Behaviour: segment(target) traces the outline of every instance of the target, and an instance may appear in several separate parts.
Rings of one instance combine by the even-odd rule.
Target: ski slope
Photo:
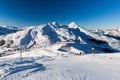
[[[39,49],[41,50],[35,50],[27,52],[22,52],[22,60],[20,60],[20,53],[17,51],[16,50],[16,54],[5,56],[0,58],[0,79],[3,80],[119,80],[120,78],[120,55],[119,53],[107,54],[100,54],[90,55],[92,54],[80,56],[66,53],[65,52],[63,56],[59,55],[56,54],[56,53],[45,50]]]
[[[5,31],[1,30],[0,32],[6,32],[6,34],[2,34],[0,37],[0,80],[119,80],[120,78],[120,54],[118,53],[111,53],[114,52],[120,52],[120,41],[119,37],[115,35],[109,34],[109,36],[101,33],[99,31],[97,32],[90,31],[83,28],[78,25],[74,22],[73,22],[68,25],[60,25],[56,22],[46,24],[37,26],[32,26],[21,29],[20,30],[15,28],[16,27],[11,27],[7,26],[3,27],[0,28],[5,30]],[[92,55],[90,54],[93,47],[95,48],[95,53],[97,53],[98,54]],[[10,29],[19,31],[13,33],[9,33],[7,30]],[[85,55],[80,56],[78,55],[73,55],[81,52],[87,54]],[[115,33],[120,33],[118,31],[114,30],[113,29],[113,34],[116,31]],[[111,54],[108,53],[110,52]]]

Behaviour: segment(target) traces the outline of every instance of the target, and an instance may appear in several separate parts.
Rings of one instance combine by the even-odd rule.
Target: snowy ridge
[[[0,36],[0,40],[3,40],[5,43],[1,45],[0,44],[0,49],[1,47],[2,51],[10,50],[14,51],[13,50],[25,49],[24,48],[28,49],[37,47],[38,48],[46,48],[50,49],[51,46],[58,45],[59,47],[56,46],[55,50],[69,52],[71,48],[69,47],[72,47],[78,50],[83,51],[86,53],[91,53],[91,48],[94,47],[96,48],[96,53],[107,52],[113,52],[120,51],[120,45],[119,40],[113,37],[109,37],[101,34],[102,35],[96,34],[81,27],[74,22],[73,22],[68,25],[60,25],[56,22],[46,24],[37,26],[31,26],[11,34],[5,35]]]
[[[12,30],[19,30],[20,28],[12,26],[6,25],[1,25],[1,27]]]
[[[90,31],[97,34],[101,34],[114,36],[119,37],[120,35],[120,27],[118,27],[116,28],[103,30],[98,29],[94,30],[92,30]]]

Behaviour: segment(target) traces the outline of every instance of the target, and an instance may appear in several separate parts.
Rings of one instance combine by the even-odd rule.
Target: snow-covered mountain
[[[104,54],[104,52],[108,53],[109,52],[116,52],[120,51],[120,44],[119,33],[118,29],[104,30],[88,30],[81,27],[74,22],[71,23],[67,25],[61,25],[56,22],[52,22],[47,24],[36,26],[25,27],[24,29],[18,29],[4,26],[0,27],[0,31],[2,31],[5,33],[0,36],[0,80],[39,80],[91,80],[119,80],[120,76],[119,75],[120,71],[119,66],[120,68],[119,60],[120,62],[120,54],[116,53],[112,54]],[[76,53],[83,53],[85,52],[87,54],[91,53],[91,48],[95,47],[95,53],[103,53],[103,54],[85,55],[85,54],[81,56],[77,56]],[[9,30],[11,31],[13,32],[9,32]]]
[[[21,27],[17,27],[6,25],[1,25],[1,27],[12,30],[19,30],[20,28]]]
[[[114,39],[120,40],[120,27],[118,27],[116,28],[103,30],[98,29],[96,30],[90,30],[90,32],[94,32],[93,33],[106,36],[110,38],[116,38]]]
[[[0,28],[0,35],[9,34],[10,33],[14,33],[18,31],[19,29],[20,31],[20,28],[11,26],[5,25],[1,25]]]
[[[92,31],[87,30],[81,27],[74,22],[73,22],[68,25],[60,25],[56,22],[52,22],[47,24],[36,26],[31,26],[27,28],[20,30],[17,31],[17,32],[5,35],[1,35],[0,38],[0,47],[2,50],[0,51],[13,50],[25,49],[40,48],[44,48],[52,51],[54,48],[54,51],[71,52],[71,48],[73,49],[77,49],[79,51],[84,51],[86,53],[91,53],[91,48],[94,47],[96,53],[107,52],[115,52],[120,51],[120,44],[119,40],[113,37],[110,37],[106,35],[96,33]],[[8,28],[7,30],[9,30]]]

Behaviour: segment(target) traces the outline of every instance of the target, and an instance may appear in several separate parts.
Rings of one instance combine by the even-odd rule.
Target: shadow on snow
[[[9,70],[10,72],[7,75],[2,78],[4,80],[8,76],[19,72],[18,72],[25,71],[25,70],[30,70],[30,72],[28,74],[30,74],[30,73],[35,73],[40,71],[45,71],[46,69],[45,66],[43,66],[43,64],[40,64],[40,63],[35,63],[34,61],[31,60],[23,60],[18,62],[14,62],[14,65],[18,65],[14,67],[9,68]],[[30,69],[31,69],[31,70]],[[27,75],[27,74],[26,75]]]

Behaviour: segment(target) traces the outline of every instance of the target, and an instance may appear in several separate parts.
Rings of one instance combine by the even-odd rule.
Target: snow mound
[[[75,22],[71,22],[68,26],[70,27],[68,28],[79,28],[79,27]]]

